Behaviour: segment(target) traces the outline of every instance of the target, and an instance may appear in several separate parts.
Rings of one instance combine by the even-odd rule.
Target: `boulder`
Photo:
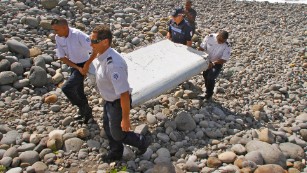
[[[6,43],[10,51],[14,52],[15,53],[21,54],[23,57],[28,58],[30,57],[30,52],[28,47],[24,44],[14,39],[11,39],[6,42],[8,43]]]
[[[10,69],[10,65],[11,65],[9,61],[10,60],[4,59],[3,58],[0,62],[0,72],[5,71],[9,71]]]
[[[5,85],[14,83],[17,79],[17,76],[14,72],[10,71],[2,71],[4,72],[0,72],[0,85]]]
[[[286,173],[288,172],[284,170],[280,165],[272,164],[268,164],[266,165],[262,165],[257,168],[254,173]]]
[[[281,143],[279,146],[280,150],[287,156],[292,159],[294,159],[299,161],[303,159],[304,157],[305,159],[305,154],[303,148],[300,146],[299,145],[287,142],[288,143]]]
[[[44,8],[49,10],[52,9],[58,5],[59,1],[57,0],[42,0],[41,3]]]
[[[264,163],[267,164],[276,164],[281,166],[284,168],[286,168],[286,158],[284,154],[277,148],[267,143],[259,141],[253,140],[249,142],[245,146],[248,152],[255,151],[259,151],[261,154],[264,160]]]
[[[22,76],[24,72],[24,70],[23,65],[19,62],[15,62],[11,64],[11,71],[13,72],[18,76]]]
[[[32,66],[30,70],[29,79],[31,84],[36,87],[41,87],[47,84],[47,75],[46,71],[42,68],[38,66]]]
[[[186,131],[186,130],[190,131],[195,129],[196,128],[196,124],[194,120],[187,112],[183,111],[181,112],[179,112],[175,119],[177,129],[179,130]]]

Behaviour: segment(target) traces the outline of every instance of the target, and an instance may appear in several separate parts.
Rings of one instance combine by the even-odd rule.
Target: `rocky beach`
[[[65,17],[71,25],[89,34],[96,24],[110,24],[114,36],[113,47],[123,54],[164,39],[167,32],[166,26],[171,10],[185,2],[177,0],[105,0],[0,0],[0,172],[14,173],[73,172],[99,172],[177,173],[188,172],[215,173],[292,173],[307,172],[307,46],[307,4],[301,4],[254,2],[227,0],[193,0],[193,7],[198,13],[196,18],[197,26],[196,33],[193,37],[193,48],[198,48],[204,36],[222,29],[229,31],[230,35],[229,39],[232,49],[231,58],[224,66],[223,71],[218,78],[212,102],[207,102],[200,97],[204,92],[204,80],[201,74],[193,77],[176,88],[131,110],[130,114],[133,130],[139,133],[150,131],[154,141],[143,155],[135,155],[136,149],[126,145],[123,159],[109,164],[103,162],[101,158],[108,150],[108,141],[104,132],[101,118],[103,111],[102,99],[89,80],[85,80],[85,90],[96,121],[81,125],[72,118],[78,112],[77,107],[71,105],[60,88],[69,74],[69,68],[55,57],[55,36],[51,29],[50,21],[57,16]]]

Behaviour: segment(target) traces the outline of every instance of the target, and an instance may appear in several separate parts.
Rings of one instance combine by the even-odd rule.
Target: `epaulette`
[[[112,57],[108,57],[107,60],[107,64],[113,63],[112,62]]]
[[[208,36],[213,37],[213,35],[211,34]]]

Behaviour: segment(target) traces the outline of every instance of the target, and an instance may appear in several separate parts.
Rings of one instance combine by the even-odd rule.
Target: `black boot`
[[[82,120],[83,118],[83,123],[87,124],[89,120],[93,118],[92,114],[92,110],[90,106],[88,104],[84,104],[84,105],[79,106],[79,111],[78,113],[79,115],[74,116],[74,119],[78,120]]]
[[[122,142],[129,145],[136,147],[140,150],[139,151],[137,154],[144,154],[146,151],[148,147],[152,142],[152,139],[150,135],[145,136],[140,134],[137,134],[133,132],[127,132],[127,134],[123,141]]]

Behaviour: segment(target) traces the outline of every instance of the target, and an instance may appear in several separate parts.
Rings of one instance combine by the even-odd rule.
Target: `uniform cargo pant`
[[[203,72],[203,76],[205,80],[206,92],[206,94],[210,97],[212,96],[214,92],[212,91],[214,91],[215,83],[216,79],[221,71],[221,70],[223,66],[224,65],[218,64],[217,64],[212,67],[212,68],[207,70]]]
[[[84,92],[84,77],[77,69],[73,68],[71,68],[71,75],[65,83],[62,88],[62,90],[63,92],[73,105],[77,105],[79,108],[83,106],[88,104],[88,101]],[[85,62],[83,63],[75,64],[78,65],[80,67],[84,67],[82,66],[86,63]]]
[[[110,154],[114,156],[122,157],[124,148],[122,143],[127,144],[136,147],[140,149],[145,147],[145,137],[142,135],[132,132],[128,132],[122,131],[121,125],[122,117],[122,110],[120,102],[120,99],[119,99],[112,102],[108,102],[107,100],[104,106],[103,123],[104,129],[108,138],[109,142],[110,150]]]

